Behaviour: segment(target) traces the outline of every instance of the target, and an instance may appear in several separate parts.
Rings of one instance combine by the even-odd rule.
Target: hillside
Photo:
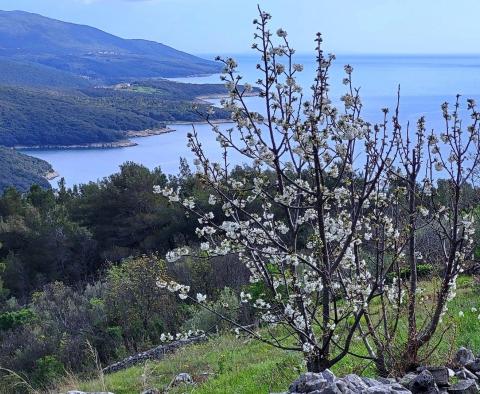
[[[158,81],[156,87],[148,86],[138,83],[127,89],[93,88],[71,91],[41,89],[24,87],[0,86],[0,145],[9,146],[68,145],[118,141],[126,138],[126,132],[165,127],[165,122],[180,121],[195,121],[201,118],[192,110],[192,102],[198,94],[214,94],[224,92],[223,85],[195,85],[183,84],[167,81]],[[228,116],[224,111],[216,111],[219,118]]]
[[[92,82],[86,78],[81,77],[73,74],[50,67],[39,64],[15,61],[3,58],[0,58],[0,85],[42,87],[53,89],[60,88],[84,88],[90,86]]]
[[[45,177],[46,174],[53,171],[51,165],[43,160],[25,155],[13,150],[0,147],[0,194],[9,187],[14,187],[20,191],[25,192],[34,184],[39,185],[44,188],[50,188],[50,184]]]
[[[159,361],[151,361],[91,380],[83,381],[70,378],[65,384],[61,384],[62,392],[75,389],[87,391],[109,391],[118,394],[129,394],[152,388],[165,389],[177,374],[184,372],[190,373],[196,385],[189,386],[181,385],[168,391],[170,393],[220,394],[226,393],[249,394],[284,392],[304,367],[299,353],[279,350],[254,340],[247,340],[243,338],[236,338],[231,334],[226,333],[214,337],[206,343],[187,346]],[[459,281],[458,296],[449,305],[448,323],[463,321],[451,342],[446,339],[439,344],[432,357],[433,365],[442,365],[451,353],[451,345],[454,349],[467,345],[477,352],[480,350],[480,339],[477,334],[480,324],[476,313],[470,312],[471,308],[477,307],[480,299],[479,293],[472,290],[472,278],[462,277]],[[355,373],[371,377],[376,375],[373,363],[350,355],[332,368],[336,375]],[[361,340],[356,340],[352,348],[358,355],[364,352]],[[459,311],[467,311],[463,317],[459,317]]]
[[[144,40],[120,38],[92,27],[59,21],[38,15],[21,11],[0,11],[0,57],[12,60],[39,64],[95,80],[118,81],[133,79],[155,77],[175,77],[219,72],[219,67],[216,63],[182,52],[160,43]]]

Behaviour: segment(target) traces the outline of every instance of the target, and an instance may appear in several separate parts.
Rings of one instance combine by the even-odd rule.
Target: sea
[[[397,91],[400,85],[400,121],[405,127],[409,122],[412,126],[420,116],[425,116],[427,128],[441,131],[444,126],[441,109],[441,105],[445,102],[454,103],[457,94],[461,94],[461,102],[466,107],[466,98],[480,99],[480,55],[338,55],[333,64],[330,77],[331,97],[335,104],[346,91],[342,81],[345,76],[344,67],[347,63],[353,67],[353,84],[360,89],[363,105],[363,118],[371,123],[378,122],[382,117],[381,109],[386,107],[394,110],[397,98]],[[153,136],[130,139],[138,144],[132,147],[104,149],[25,150],[23,153],[43,159],[49,162],[69,186],[100,180],[118,171],[121,164],[128,161],[139,163],[151,169],[159,167],[167,174],[178,174],[180,158],[185,158],[191,162],[193,157],[187,145],[187,134],[195,127],[202,141],[203,148],[210,157],[215,160],[220,159],[221,151],[210,126],[203,124],[175,124],[170,126],[174,132]],[[315,55],[301,54],[295,57],[295,62],[304,65],[304,70],[297,75],[298,83],[302,86],[307,97],[315,75]],[[259,59],[251,55],[233,55],[239,66],[242,82],[254,84],[262,76],[255,66]],[[179,82],[196,83],[221,83],[219,74],[206,76],[172,79]],[[248,107],[256,111],[262,112],[262,100],[257,97],[247,98]],[[232,165],[242,163],[242,158],[238,155],[233,155],[230,160]],[[55,188],[60,177],[50,181]],[[219,99],[211,99],[213,105],[219,105]]]

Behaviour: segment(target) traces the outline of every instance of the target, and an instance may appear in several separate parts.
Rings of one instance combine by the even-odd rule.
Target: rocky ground
[[[282,394],[368,394],[480,394],[479,388],[480,374],[480,356],[475,356],[471,350],[462,347],[458,350],[451,365],[443,366],[423,366],[399,378],[379,378],[373,379],[351,374],[341,377],[336,377],[329,369],[319,373],[308,372],[303,374],[290,385],[288,392]],[[154,388],[142,392],[141,394],[158,394],[162,392],[168,392],[170,388],[181,385],[190,385],[194,384],[191,376],[186,373],[179,373],[172,381],[165,391],[160,391]],[[113,393],[86,393],[78,391],[70,391],[66,394],[115,394]],[[133,360],[128,360],[128,364]]]

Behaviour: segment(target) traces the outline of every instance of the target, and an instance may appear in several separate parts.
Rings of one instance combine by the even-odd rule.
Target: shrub
[[[182,328],[184,331],[193,330],[202,330],[206,332],[214,330],[223,330],[230,326],[225,320],[219,317],[216,313],[229,319],[235,321],[237,321],[239,314],[240,303],[238,298],[231,288],[225,287],[220,294],[217,300],[209,302],[207,306],[212,312],[203,307],[198,306],[196,305],[191,307],[191,317],[184,324]]]

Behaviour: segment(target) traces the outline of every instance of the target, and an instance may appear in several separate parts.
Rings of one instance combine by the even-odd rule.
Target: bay
[[[342,81],[344,75],[343,66],[348,63],[354,67],[354,85],[360,87],[364,108],[363,117],[371,122],[378,121],[381,117],[381,108],[386,107],[394,109],[398,85],[401,85],[401,104],[400,109],[401,121],[405,125],[409,122],[414,123],[418,117],[425,115],[427,120],[427,129],[434,128],[439,129],[443,127],[440,106],[444,101],[453,102],[457,93],[462,95],[462,100],[469,98],[480,99],[480,56],[467,55],[463,56],[398,56],[362,55],[348,56],[337,56],[331,71],[332,98],[336,103],[345,90]],[[26,150],[24,153],[47,160],[66,182],[69,186],[101,179],[117,171],[122,163],[130,161],[142,164],[151,169],[158,166],[168,174],[174,174],[178,172],[180,156],[191,160],[192,155],[187,146],[186,134],[192,131],[192,125],[186,124],[170,126],[177,131],[167,134],[131,139],[139,145],[133,147],[108,149],[48,150]],[[315,73],[314,55],[303,55],[296,56],[296,62],[304,64],[304,71],[298,75],[298,81],[307,95]],[[253,83],[261,76],[256,68],[257,59],[249,55],[236,55],[243,81]],[[194,126],[201,137],[206,152],[214,159],[219,159],[222,154],[208,125],[201,124]],[[220,83],[219,75],[174,79],[179,82],[202,83]],[[262,103],[260,98],[248,98],[248,105],[253,109],[259,111]],[[232,164],[240,163],[241,158],[237,156],[231,157]],[[58,178],[52,181],[52,186],[57,184]],[[215,105],[220,100],[212,100]]]

